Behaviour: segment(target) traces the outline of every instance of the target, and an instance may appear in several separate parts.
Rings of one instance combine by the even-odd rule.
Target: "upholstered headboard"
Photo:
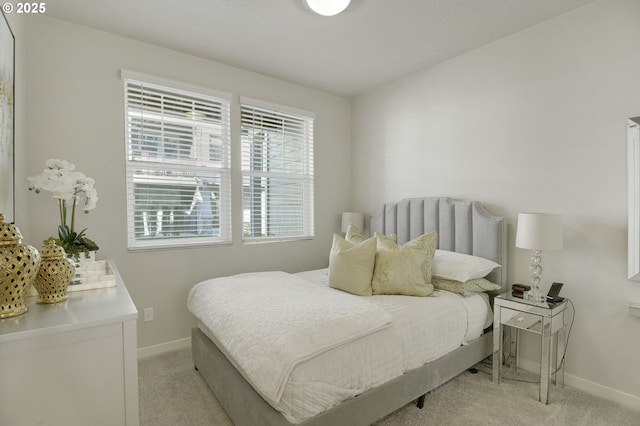
[[[381,210],[370,218],[370,233],[378,232],[386,234],[396,234],[398,243],[402,244],[427,232],[438,231],[438,248],[482,257],[499,263],[503,267],[495,269],[487,278],[503,287],[503,291],[507,291],[507,260],[506,223],[504,218],[492,215],[478,201],[466,201],[447,198],[430,197],[405,199],[399,202],[385,204]]]

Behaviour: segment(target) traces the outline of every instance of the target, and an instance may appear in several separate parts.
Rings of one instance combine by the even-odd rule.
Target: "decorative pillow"
[[[437,232],[431,232],[399,246],[395,243],[394,239],[384,236],[378,236],[378,250],[376,256],[374,272],[372,283],[373,294],[395,294],[413,296],[428,296],[433,293],[434,288],[431,283],[431,268],[437,240]]]
[[[329,286],[341,290],[354,294],[363,296],[367,296],[372,294],[371,284],[375,260],[376,250],[376,240],[373,238],[368,239],[357,245],[347,241],[339,235],[334,234],[332,246],[329,259]]]
[[[365,241],[365,239],[360,230],[355,226],[351,224],[350,224],[345,235],[346,242],[347,241],[356,244]]]
[[[464,282],[478,278],[482,278],[489,274],[494,269],[502,265],[484,258],[476,256],[443,250],[436,250],[433,263],[433,276],[435,277]]]
[[[433,275],[432,283],[435,288],[439,290],[444,290],[455,293],[460,294],[465,297],[469,297],[481,292],[487,292],[500,290],[502,287],[483,278],[472,279],[465,282],[440,278]]]
[[[359,229],[353,225],[349,225],[345,237],[346,241],[356,244],[366,240]],[[375,232],[374,237],[378,243],[378,247],[382,243],[390,242],[395,245],[396,243],[396,234],[386,235]]]

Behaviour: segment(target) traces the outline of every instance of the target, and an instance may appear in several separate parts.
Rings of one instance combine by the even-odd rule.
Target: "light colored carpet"
[[[506,380],[499,386],[492,383],[490,374],[490,365],[479,364],[479,374],[464,373],[427,395],[424,408],[420,410],[413,404],[409,404],[377,422],[375,426],[484,425],[529,425],[640,426],[640,412],[632,411],[605,400],[566,386],[562,389],[551,387],[549,406],[538,403],[538,384]],[[193,426],[202,425],[229,426],[233,425],[193,365],[190,349],[182,349],[139,360],[140,426]],[[535,376],[525,372],[518,375],[520,380],[536,380]]]

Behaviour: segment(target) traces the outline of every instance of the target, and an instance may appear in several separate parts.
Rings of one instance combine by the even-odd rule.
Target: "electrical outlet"
[[[153,308],[151,307],[147,307],[149,308],[144,308],[143,313],[144,311],[144,322],[149,322],[153,321],[154,317]]]

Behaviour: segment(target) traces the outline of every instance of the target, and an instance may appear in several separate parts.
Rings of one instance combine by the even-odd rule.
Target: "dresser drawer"
[[[500,323],[506,325],[516,328],[533,332],[540,334],[542,330],[542,321],[543,317],[540,315],[515,310],[503,307],[500,307]]]

